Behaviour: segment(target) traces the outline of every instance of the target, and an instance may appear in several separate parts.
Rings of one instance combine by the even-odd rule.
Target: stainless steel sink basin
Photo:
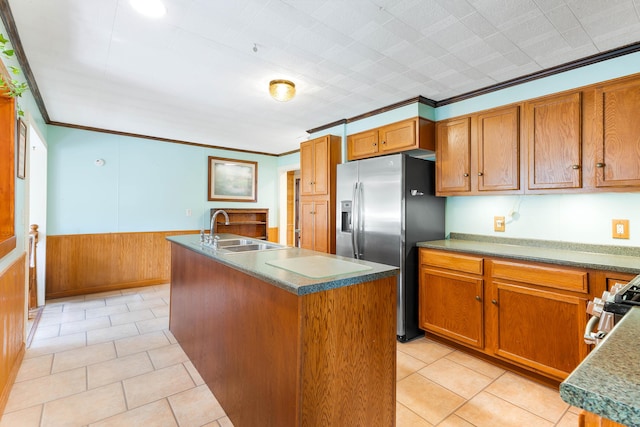
[[[280,248],[280,246],[273,245],[262,243],[257,244],[253,243],[251,244],[247,244],[235,246],[227,246],[222,249],[234,252],[238,252],[253,251],[271,249]]]
[[[246,238],[246,239],[241,238],[239,239],[222,239],[217,241],[217,245],[218,249],[224,252],[229,252],[233,253],[238,252],[257,251],[273,249],[281,249],[287,247],[255,239]]]
[[[223,248],[229,246],[239,246],[246,245],[255,244],[255,242],[251,240],[247,239],[227,239],[223,240],[219,240],[217,244],[219,248]]]

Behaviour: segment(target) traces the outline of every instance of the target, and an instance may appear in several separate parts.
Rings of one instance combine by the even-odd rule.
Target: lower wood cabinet
[[[421,248],[420,255],[419,310],[420,327],[427,332],[472,348],[501,361],[530,371],[558,382],[564,379],[587,355],[589,348],[582,339],[587,320],[586,305],[591,296],[589,292],[589,270],[530,262],[522,262]]]
[[[303,197],[300,202],[300,209],[301,213],[300,220],[301,231],[300,236],[300,246],[303,248],[328,253],[335,252],[335,241],[332,245],[332,238],[331,217],[329,209],[330,202],[323,200],[307,200]]]
[[[437,251],[430,251],[422,249],[420,253],[421,268],[420,273],[419,308],[420,306],[419,321],[421,328],[470,346],[481,349],[484,347],[484,314],[483,304],[484,282],[482,276],[482,258],[468,257],[462,255],[448,254],[438,255]],[[460,264],[463,272],[447,270],[448,265]]]

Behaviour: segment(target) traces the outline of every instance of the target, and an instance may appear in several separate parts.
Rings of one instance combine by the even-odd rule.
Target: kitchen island
[[[197,235],[170,236],[172,264],[170,329],[235,426],[312,426],[339,425],[362,426],[395,426],[396,288],[398,268],[295,248],[284,247],[259,251],[231,252],[201,245]],[[221,241],[239,236],[220,235]]]

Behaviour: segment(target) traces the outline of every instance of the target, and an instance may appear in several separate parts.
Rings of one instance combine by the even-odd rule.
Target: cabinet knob
[[[464,173],[463,175],[464,177],[468,177],[470,175],[468,173]]]
[[[576,170],[580,169],[580,165],[575,164],[571,166],[572,168],[572,169]]]
[[[598,162],[600,163],[596,163],[596,167],[598,168],[602,168],[606,165],[603,163],[602,163]]]
[[[483,176],[483,172],[478,172],[478,176]]]
[[[491,301],[492,304],[497,305],[498,305],[498,304],[497,300],[493,299]]]
[[[477,295],[476,294],[475,298],[477,301],[481,301],[481,297]]]
[[[386,145],[386,141],[382,141],[383,146],[385,143]]]
[[[371,144],[375,147],[376,145],[377,147],[377,143],[373,142],[375,143]]]

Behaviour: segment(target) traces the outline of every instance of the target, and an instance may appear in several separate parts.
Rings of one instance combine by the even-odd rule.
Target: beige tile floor
[[[0,423],[0,427],[91,426],[191,426],[228,427],[232,424],[168,329],[169,284],[47,301],[32,342],[27,351]],[[440,344],[422,338],[397,346],[397,427],[460,426],[577,426],[578,410],[570,407],[561,400],[557,392]]]

